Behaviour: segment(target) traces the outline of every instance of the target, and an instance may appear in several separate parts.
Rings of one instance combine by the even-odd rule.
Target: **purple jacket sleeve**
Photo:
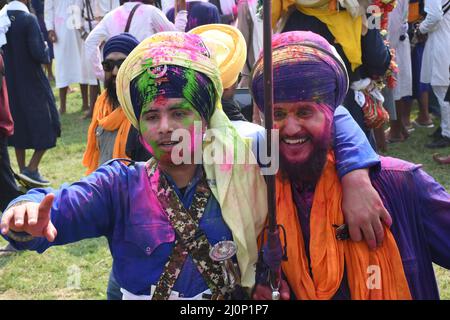
[[[17,198],[11,202],[10,206],[19,201],[41,202],[45,195],[52,193],[56,194],[51,211],[51,220],[58,232],[57,236],[54,242],[50,243],[44,237],[37,237],[27,242],[18,242],[4,236],[13,246],[20,250],[32,250],[42,253],[49,247],[55,245],[61,245],[78,241],[83,239],[106,236],[110,233],[114,219],[114,213],[113,206],[115,202],[111,193],[119,194],[128,192],[120,189],[118,181],[122,179],[126,181],[126,171],[127,167],[116,161],[110,165],[103,165],[96,171],[87,177],[69,186],[64,186],[58,190],[54,190],[50,188],[42,189],[33,189],[26,194]]]
[[[415,171],[414,179],[416,186],[417,194],[420,198],[422,210],[422,220],[431,254],[432,261],[437,264],[447,269],[450,269],[450,196],[443,187],[424,171],[420,169]]]
[[[340,178],[352,171],[365,168],[380,168],[380,161],[379,157],[372,148],[365,135],[358,125],[353,119],[345,107],[339,106],[336,110],[334,114],[335,133],[334,148],[336,159],[336,167]]]

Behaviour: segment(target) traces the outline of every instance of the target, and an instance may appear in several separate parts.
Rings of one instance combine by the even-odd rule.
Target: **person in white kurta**
[[[57,37],[57,41],[54,45],[56,64],[56,87],[61,88],[66,87],[72,83],[90,84],[95,85],[96,83],[93,73],[89,74],[89,68],[83,62],[84,48],[83,41],[78,30],[81,23],[81,9],[83,5],[81,0],[45,0],[45,21],[47,29],[55,31]]]
[[[83,105],[84,110],[89,110],[89,104],[87,94],[87,85],[96,85],[97,81],[88,63],[85,55],[84,44],[79,31],[82,22],[81,13],[83,6],[82,0],[45,0],[44,9],[44,16],[46,27],[49,32],[49,39],[53,38],[50,35],[56,35],[56,41],[54,42],[55,70],[56,87],[60,89],[61,111],[63,114],[66,110],[66,97],[68,86],[73,83],[78,83],[82,85]]]
[[[257,15],[257,0],[242,0],[238,2],[238,18],[237,27],[241,32],[246,40],[247,48],[247,60],[242,73],[242,79],[239,85],[240,87],[247,88],[249,83],[250,73],[254,63],[263,47],[263,27],[262,20]]]
[[[422,64],[421,78],[421,82],[426,83],[430,83],[440,105],[441,115],[441,137],[426,146],[430,148],[440,148],[450,146],[450,103],[444,100],[450,81],[449,80],[450,74],[449,70],[450,66],[450,10],[444,14],[443,9],[444,5],[448,6],[449,0],[425,0],[425,11],[427,15],[424,21],[420,24],[419,29],[420,33],[424,34],[428,34],[428,39],[425,45]]]
[[[412,73],[411,56],[410,41],[408,35],[408,16],[409,0],[398,0],[396,6],[393,11],[389,13],[388,20],[388,40],[391,48],[395,49],[395,59],[398,66],[397,83],[393,90],[393,97],[395,101],[396,116],[394,121],[391,117],[390,124],[390,130],[387,139],[390,142],[404,141],[408,135],[408,128],[412,126],[409,119],[411,110],[402,97],[412,96]]]
[[[114,36],[124,32],[130,12],[139,2],[127,2],[107,14],[88,36],[85,44],[86,52],[90,62],[89,66],[93,68],[95,75],[98,79],[103,81],[104,77],[104,73],[101,62],[100,44],[105,41]],[[132,19],[129,32],[140,41],[158,32],[165,31],[185,31],[187,20],[187,10],[179,10],[174,24],[168,20],[163,12],[159,9],[151,5],[141,4],[136,11]]]
[[[397,77],[397,84],[393,91],[395,100],[399,100],[404,97],[412,95],[412,78],[411,57],[410,40],[407,33],[408,27],[408,16],[409,0],[397,0],[397,5],[389,15],[388,34],[388,38],[391,48],[394,48],[396,53],[396,60],[399,70]]]
[[[118,0],[94,0],[95,5],[94,5],[93,9],[95,17],[95,18],[99,18],[99,17],[103,18],[106,14],[119,7],[120,5],[120,1]]]
[[[83,16],[85,20],[84,25],[85,30],[89,30],[94,28],[102,19],[105,15],[120,6],[120,0],[83,0]],[[91,26],[88,25],[88,17],[91,21]],[[88,6],[88,5],[90,5],[90,11]]]

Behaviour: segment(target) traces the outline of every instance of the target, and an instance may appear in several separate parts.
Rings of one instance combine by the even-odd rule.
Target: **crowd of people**
[[[0,110],[0,190],[1,232],[11,250],[32,250],[42,253],[50,247],[102,236],[107,238],[113,261],[106,292],[108,299],[272,299],[276,290],[283,299],[440,299],[432,263],[450,269],[450,194],[419,166],[399,159],[378,156],[392,143],[403,143],[417,127],[434,128],[433,118],[439,117],[439,124],[426,147],[432,149],[450,147],[450,1],[415,0],[373,1],[384,14],[371,16],[366,1],[309,1],[273,0],[272,12],[273,115],[277,152],[270,164],[279,163],[275,184],[275,204],[278,222],[285,227],[287,252],[258,241],[267,224],[268,209],[265,153],[267,144],[263,113],[269,104],[264,94],[263,22],[257,0],[144,0],[140,1],[72,0],[18,0],[6,2],[0,12],[1,79]],[[45,152],[55,146],[61,134],[60,115],[67,113],[67,95],[72,84],[80,84],[84,117],[91,119],[82,163],[87,177],[71,185],[54,190],[38,170]],[[282,271],[281,285],[274,291],[267,275],[279,267]],[[378,285],[367,286],[368,270],[375,265],[380,271]],[[236,91],[248,87],[252,100],[248,106],[237,101]],[[15,148],[19,172],[12,172],[7,146]],[[450,155],[432,156],[439,164],[450,164]],[[413,99],[418,101],[419,116],[411,121]],[[16,178],[32,190],[23,195],[17,186]],[[51,86],[52,81],[59,90],[59,111]],[[27,164],[26,149],[35,150]]]

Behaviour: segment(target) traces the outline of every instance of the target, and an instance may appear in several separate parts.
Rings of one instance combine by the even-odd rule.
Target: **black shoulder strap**
[[[222,9],[221,7],[220,0],[214,0],[214,3],[213,3],[218,9],[220,15],[223,15]]]
[[[2,89],[3,81],[5,73],[5,70],[3,56],[3,52],[1,48],[0,51],[1,58],[0,65],[0,89]]]
[[[443,14],[445,15],[450,9],[450,0],[449,0],[442,6]]]
[[[131,25],[132,19],[136,11],[141,4],[137,4],[133,7],[132,11],[131,11],[129,16],[127,22],[124,32],[129,32],[130,27]]]

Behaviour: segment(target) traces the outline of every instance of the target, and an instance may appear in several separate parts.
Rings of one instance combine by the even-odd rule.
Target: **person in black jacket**
[[[13,135],[14,126],[12,118],[10,113],[9,106],[7,88],[6,82],[4,76],[4,70],[3,59],[0,53],[0,211],[5,210],[10,201],[21,194],[15,181],[10,165],[9,154],[8,155],[7,142],[8,136]]]
[[[40,175],[38,168],[43,156],[47,150],[56,146],[56,141],[61,132],[60,121],[52,89],[41,65],[49,63],[49,49],[45,43],[36,17],[29,12],[27,5],[29,1],[24,0],[9,2],[7,9],[7,14],[11,24],[6,34],[7,43],[3,46],[7,85],[12,117],[14,121],[14,133],[8,140],[9,145],[14,147],[21,177],[31,183],[43,186],[50,185],[48,181]],[[34,154],[26,165],[26,149],[34,149]]]
[[[0,52],[0,212],[4,211],[9,203],[15,198],[22,194],[21,193],[14,179],[13,173],[11,169],[7,145],[7,139],[13,132],[13,123],[9,108],[7,88],[6,82],[4,78],[4,71],[3,58]],[[0,248],[0,255],[10,254],[16,251],[10,244]]]

